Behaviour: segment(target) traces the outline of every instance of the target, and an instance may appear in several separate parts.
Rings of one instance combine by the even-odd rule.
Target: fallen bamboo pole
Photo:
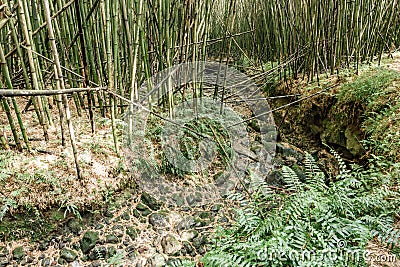
[[[72,88],[60,90],[16,90],[4,89],[0,89],[0,97],[9,97],[28,96],[47,96],[56,95],[69,94],[77,92],[89,92],[96,91],[107,90],[107,87],[96,87],[94,88]]]

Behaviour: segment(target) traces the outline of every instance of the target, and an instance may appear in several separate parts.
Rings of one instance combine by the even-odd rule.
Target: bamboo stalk
[[[16,100],[13,96],[12,98],[12,102],[15,114],[16,114],[18,122],[23,138],[29,152],[31,149],[30,144],[28,138],[25,127],[22,120]],[[0,44],[0,62],[2,73],[5,79],[8,88],[11,90],[13,89],[12,83],[4,53],[2,46]]]
[[[19,21],[24,34],[26,43],[29,67],[33,88],[36,90],[41,90],[36,70],[35,58],[32,52],[34,48],[31,43],[32,38],[30,33],[31,31],[28,24],[25,16],[23,0],[19,0],[18,3],[19,17]],[[42,100],[41,98],[37,98],[38,109],[41,115],[38,121],[42,120],[43,126],[44,137],[47,142],[49,139],[47,131],[48,127],[47,121],[45,119],[46,117],[44,111]]]
[[[57,90],[65,90],[65,85],[60,62],[57,48],[54,36],[54,31],[53,31],[51,15],[48,0],[43,0],[44,11],[47,24],[49,40],[51,48],[53,54],[54,64],[55,77],[57,82]],[[74,129],[72,124],[70,111],[69,107],[68,100],[65,93],[62,98],[63,105],[69,130],[71,144],[73,152],[77,174],[78,179],[82,179],[82,176],[79,164],[77,151],[75,137]]]

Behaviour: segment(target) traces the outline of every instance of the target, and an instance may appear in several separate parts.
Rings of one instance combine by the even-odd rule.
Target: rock
[[[151,209],[155,211],[159,210],[161,206],[161,204],[153,197],[148,194],[149,193],[144,192],[141,196],[141,202],[146,205]]]
[[[62,248],[64,249],[61,249],[60,254],[60,258],[61,258],[67,261],[68,262],[72,262],[77,258],[77,254],[73,251],[69,249],[65,248]]]
[[[135,240],[137,236],[137,231],[134,226],[129,226],[126,230],[126,234],[129,235],[132,240]]]
[[[155,267],[162,267],[166,265],[166,262],[164,256],[161,254],[158,253],[156,254],[152,257],[151,256],[150,262],[150,266]]]
[[[80,234],[79,233],[82,229],[82,223],[77,219],[71,219],[68,223],[68,227],[72,233],[76,234]]]
[[[198,236],[198,232],[195,230],[187,230],[189,231],[184,231],[180,234],[182,242],[183,241],[190,241],[194,238]]]
[[[168,255],[172,255],[179,251],[182,247],[182,245],[173,235],[169,234],[165,236],[164,236],[161,241],[161,245],[164,253]]]
[[[284,185],[283,175],[282,174],[280,170],[272,170],[267,176],[266,180],[267,184],[274,186],[281,187]]]
[[[22,259],[26,254],[23,249],[23,247],[19,246],[21,247],[17,247],[13,250],[12,255],[13,253],[13,259],[14,259],[19,262],[19,261],[23,260]]]
[[[157,228],[162,228],[166,227],[169,223],[168,221],[168,217],[166,213],[159,212],[157,213],[152,213],[149,217],[149,222],[154,228],[159,229]]]
[[[203,251],[203,247],[206,243],[206,240],[204,236],[199,236],[197,237],[192,240],[192,244],[199,254],[203,254],[201,252]]]
[[[188,230],[192,228],[195,224],[196,223],[193,217],[189,216],[181,220],[176,227],[177,230]]]
[[[183,249],[185,250],[185,254],[188,255],[192,256],[190,257],[194,257],[196,256],[196,252],[192,245],[188,242],[184,241],[183,244]]]
[[[221,223],[225,223],[229,222],[229,219],[225,216],[223,215],[222,217],[218,219],[218,222]]]
[[[111,235],[107,235],[106,238],[106,243],[110,243],[115,244],[119,242],[119,240],[117,236],[110,234]]]
[[[78,262],[80,261],[75,261],[71,263],[70,262],[70,267],[81,267],[82,265]]]
[[[173,201],[174,201],[175,204],[180,207],[185,205],[185,201],[184,199],[180,194],[176,193],[171,196]]]
[[[9,261],[6,259],[1,259],[0,262],[0,267],[4,267],[9,266]]]
[[[283,158],[287,158],[290,157],[294,158],[297,162],[302,162],[304,158],[304,152],[300,149],[288,143],[281,142],[276,144],[276,150],[278,154],[282,155]]]
[[[142,216],[146,216],[150,214],[151,212],[151,210],[145,205],[141,203],[138,203],[136,207],[136,209],[140,212]]]
[[[328,120],[324,122],[325,126],[324,128],[324,132],[320,135],[321,140],[326,143],[334,144],[338,145],[342,147],[346,147],[346,144],[345,129],[341,129],[341,128],[337,126],[337,122]]]
[[[84,235],[80,242],[80,247],[83,253],[86,254],[92,249],[94,248],[96,244],[99,240],[98,232],[92,231],[87,231]]]
[[[362,155],[365,151],[359,140],[362,140],[357,133],[358,131],[351,126],[348,126],[345,131],[346,143],[346,147],[353,156],[358,156]]]
[[[186,196],[186,201],[189,206],[192,207],[196,206],[196,205],[202,201],[202,197],[201,194],[190,194]]]
[[[260,127],[258,123],[258,120],[256,119],[252,119],[254,120],[251,120],[247,122],[248,126],[254,130],[254,131],[259,132],[260,132]]]
[[[49,258],[44,258],[42,261],[41,266],[46,267],[51,265],[51,259]]]

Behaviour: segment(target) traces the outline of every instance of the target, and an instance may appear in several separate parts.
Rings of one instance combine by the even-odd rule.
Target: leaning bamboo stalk
[[[22,151],[22,146],[20,141],[18,135],[11,112],[10,107],[6,98],[1,98],[2,107],[6,114],[12,134],[18,150],[21,151]],[[1,86],[1,82],[0,84]]]
[[[31,83],[28,76],[28,72],[23,59],[24,59],[22,52],[17,35],[15,27],[10,27],[11,33],[12,38],[16,47],[17,54],[20,59],[21,59],[21,66],[25,82],[25,86],[29,89],[31,89]],[[36,98],[32,97],[30,100],[32,103],[40,124],[45,132],[46,128],[46,127],[43,121],[43,118],[38,106]],[[14,19],[10,17],[10,21],[11,25],[14,25]]]
[[[18,122],[23,138],[29,152],[31,149],[30,145],[24,124],[22,120],[16,100],[13,96],[12,98],[12,102],[14,109],[14,111],[17,117]],[[7,64],[2,46],[0,44],[0,62],[2,73],[3,75],[8,88],[12,90],[13,88]]]
[[[65,85],[60,62],[53,29],[50,11],[49,4],[48,0],[43,0],[44,11],[47,24],[49,40],[51,48],[53,54],[54,64],[55,76],[57,83],[57,90],[65,90]],[[70,135],[70,139],[73,152],[78,179],[82,179],[82,176],[79,164],[77,151],[74,130],[71,119],[71,115],[69,107],[68,100],[65,94],[62,97],[63,106],[64,106],[66,117]]]

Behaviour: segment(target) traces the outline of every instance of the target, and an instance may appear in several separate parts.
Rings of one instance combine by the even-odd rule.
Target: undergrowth
[[[349,170],[336,152],[332,151],[339,163],[340,173],[329,187],[325,182],[325,175],[317,166],[311,155],[306,156],[306,179],[303,183],[293,170],[288,167],[283,167],[282,171],[286,185],[285,193],[281,193],[270,190],[267,194],[257,194],[250,200],[239,194],[234,195],[233,199],[239,201],[242,207],[237,210],[237,216],[236,225],[230,229],[220,229],[216,239],[214,248],[203,257],[202,261],[205,266],[345,266],[365,266],[364,258],[367,243],[373,238],[377,238],[383,243],[390,247],[394,247],[399,244],[400,229],[393,229],[399,203],[399,193],[394,189],[398,181],[392,180],[374,168],[367,170],[355,165]]]

